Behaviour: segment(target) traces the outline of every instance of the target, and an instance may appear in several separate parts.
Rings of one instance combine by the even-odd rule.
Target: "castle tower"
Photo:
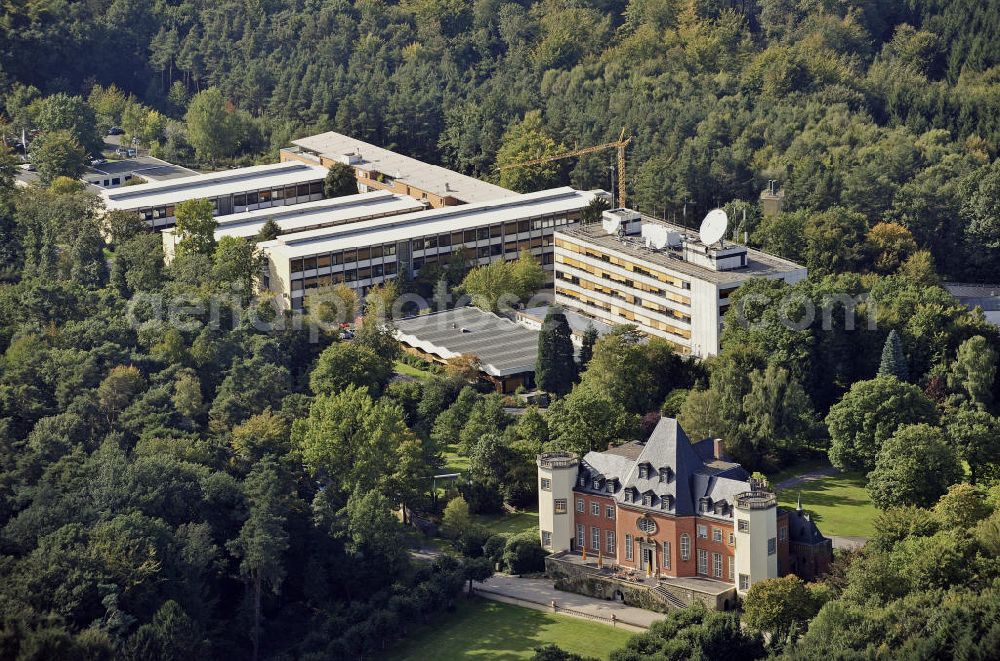
[[[743,594],[752,585],[762,579],[778,577],[777,557],[777,514],[776,495],[751,482],[753,490],[738,494],[735,498],[735,535],[736,539],[735,560],[736,586],[739,593]]]
[[[573,489],[577,479],[579,461],[576,454],[568,452],[551,452],[540,455],[537,459],[539,504],[539,531],[542,547],[554,553],[570,549],[574,527],[572,503]]]

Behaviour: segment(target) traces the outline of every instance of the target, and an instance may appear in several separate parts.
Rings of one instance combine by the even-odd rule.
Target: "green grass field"
[[[429,372],[416,368],[400,361],[396,361],[394,367],[397,374],[423,379],[432,378],[433,374]]]
[[[389,653],[387,658],[393,661],[439,659],[485,659],[500,661],[530,659],[536,648],[552,642],[565,650],[586,656],[606,659],[612,650],[622,647],[631,634],[604,624],[537,611],[478,598],[460,603],[455,612],[441,616],[439,620],[418,632]]]
[[[452,444],[447,446],[444,452],[442,453],[445,463],[442,468],[443,472],[464,472],[468,470],[469,464],[469,458],[459,453],[457,444]]]
[[[796,507],[797,497],[801,494],[803,509],[811,513],[821,532],[828,536],[853,536],[870,537],[873,533],[873,518],[879,512],[871,501],[865,488],[866,481],[864,475],[859,473],[842,473],[803,483],[777,493],[780,506],[792,508]],[[787,479],[815,468],[815,466],[801,468],[793,473],[783,473],[780,479]],[[771,480],[775,483],[781,480]]]
[[[536,533],[538,529],[538,511],[525,511],[515,514],[493,515],[473,515],[473,521],[482,525],[494,533],[519,533],[527,531]]]

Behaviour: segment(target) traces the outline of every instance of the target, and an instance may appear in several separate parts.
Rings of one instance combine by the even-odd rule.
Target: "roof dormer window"
[[[652,506],[653,502],[653,495],[650,493],[644,493],[642,499],[642,504],[647,507]]]
[[[609,479],[606,483],[606,491],[609,493],[614,493],[615,490],[616,480],[612,479]]]
[[[668,510],[673,508],[673,496],[669,495],[661,495],[660,498],[660,508],[663,510]]]
[[[647,477],[647,468],[645,464],[640,464],[639,467],[639,478],[642,479],[646,479]]]
[[[587,474],[585,472],[581,472],[578,478],[578,482],[579,486],[584,487],[586,486],[588,478]]]
[[[601,482],[600,478],[595,477],[592,484],[592,488],[599,491],[601,488]]]
[[[630,488],[625,490],[624,495],[624,499],[626,503],[630,503],[632,502],[633,494],[633,490]]]
[[[661,467],[658,472],[659,474],[659,483],[667,483],[671,481],[673,472],[670,467]]]

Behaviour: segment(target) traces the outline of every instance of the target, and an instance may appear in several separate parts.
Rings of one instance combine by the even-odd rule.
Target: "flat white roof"
[[[580,211],[588,206],[595,197],[595,193],[575,190],[571,186],[525,194],[517,194],[513,197],[484,203],[444,207],[383,219],[283,235],[272,241],[258,244],[273,254],[285,256],[290,259],[361,246],[395,242],[427,235],[441,234],[499,223]]]
[[[372,192],[279,207],[273,207],[215,217],[218,224],[215,235],[216,239],[228,236],[248,238],[256,235],[268,220],[274,220],[284,233],[293,233],[323,226],[337,225],[418,211],[423,209],[424,205],[412,198],[387,191]],[[163,231],[173,232],[172,228]]]
[[[278,188],[317,180],[325,177],[328,168],[294,161],[285,162],[228,170],[106,190],[101,193],[107,209],[135,209],[170,205],[190,199],[213,198],[231,194],[270,188]]]
[[[357,154],[361,159],[359,163],[354,163],[353,167],[364,170],[374,170],[409,185],[439,196],[456,198],[466,203],[475,203],[515,196],[517,193],[493,184],[435,165],[430,164],[333,131],[293,140],[294,145],[332,159],[337,159],[348,154]]]

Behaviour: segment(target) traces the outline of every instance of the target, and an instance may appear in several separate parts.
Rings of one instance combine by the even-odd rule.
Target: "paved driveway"
[[[523,578],[498,574],[484,582],[475,584],[474,589],[477,594],[484,597],[533,608],[552,612],[551,603],[555,599],[557,606],[556,612],[585,619],[599,618],[609,621],[613,614],[619,624],[635,630],[645,630],[653,623],[665,618],[664,614],[624,605],[619,603],[557,590],[554,588],[551,580],[542,578]]]

